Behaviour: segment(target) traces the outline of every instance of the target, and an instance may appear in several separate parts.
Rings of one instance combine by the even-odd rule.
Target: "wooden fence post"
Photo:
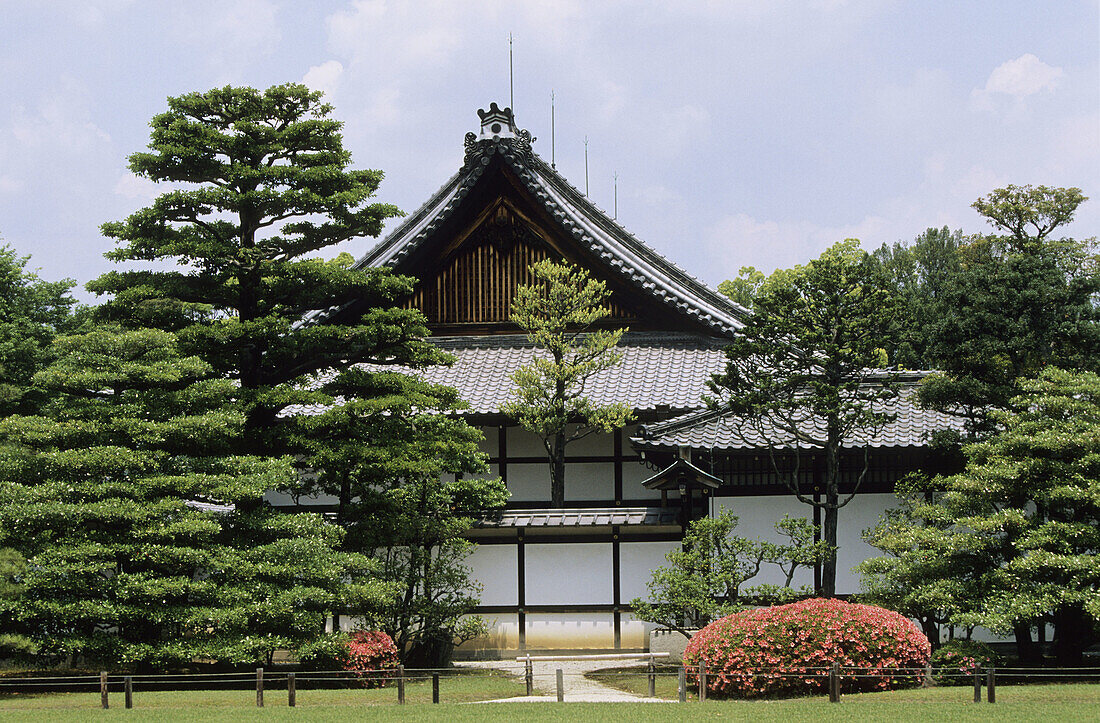
[[[656,676],[654,659],[652,655],[650,655],[647,667],[648,679],[648,697],[656,697],[655,688]]]
[[[526,659],[525,668],[526,696],[533,696],[533,664],[529,654]]]
[[[678,686],[679,702],[684,703],[687,699],[686,670],[685,666],[680,666],[678,673]]]
[[[981,687],[982,683],[981,676],[981,666],[976,666],[973,674],[974,696],[974,703],[981,703]]]
[[[986,681],[987,691],[987,703],[996,703],[995,686],[995,673],[994,668],[988,668]]]
[[[132,676],[124,676],[124,705],[126,709],[132,709],[133,705],[132,694],[133,694],[132,681]]]
[[[839,667],[839,663],[833,663],[829,671],[828,687],[829,695],[829,701],[835,703],[840,701],[840,688]]]
[[[707,690],[707,683],[706,666],[705,662],[701,660],[699,664],[698,673],[699,695],[699,701],[702,702],[706,700]]]
[[[287,678],[288,702],[288,707],[296,707],[296,676],[294,672],[289,672]]]
[[[108,690],[108,674],[105,670],[100,673],[100,686],[101,704],[103,709],[109,709]]]
[[[401,704],[405,704],[405,684],[404,667],[402,663],[397,666],[397,681],[398,703]]]
[[[432,703],[437,705],[440,701],[440,673],[432,673]]]
[[[564,702],[564,690],[563,669],[559,668],[556,671],[556,682],[557,702]]]
[[[256,703],[257,707],[264,707],[263,684],[263,667],[256,668]]]

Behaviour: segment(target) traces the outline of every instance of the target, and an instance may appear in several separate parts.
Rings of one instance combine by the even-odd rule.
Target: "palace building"
[[[815,508],[797,501],[775,475],[765,439],[758,446],[732,433],[727,419],[705,408],[706,381],[724,369],[723,349],[750,313],[675,266],[618,225],[533,151],[531,134],[516,127],[511,110],[494,105],[480,112],[480,132],[466,134],[464,166],[357,264],[386,267],[419,280],[408,305],[425,313],[436,344],[455,356],[455,365],[416,372],[428,381],[454,386],[469,405],[467,421],[483,429],[492,475],[503,479],[512,495],[506,510],[477,524],[470,537],[479,544],[469,564],[484,588],[479,612],[491,622],[490,637],[467,644],[458,654],[495,656],[533,649],[631,651],[647,650],[650,626],[632,618],[629,602],[646,594],[651,573],[681,542],[686,522],[727,507],[740,517],[740,535],[777,539],[773,524],[785,514],[815,519]],[[549,258],[582,266],[611,291],[608,326],[629,328],[621,342],[622,364],[597,376],[585,391],[596,403],[623,402],[633,408],[636,422],[611,434],[594,434],[566,447],[565,508],[550,508],[550,472],[542,441],[499,412],[512,395],[511,373],[539,353],[508,317],[516,287],[530,282],[529,264]],[[872,467],[853,501],[840,512],[837,592],[858,592],[858,579],[849,568],[875,551],[860,540],[861,532],[894,504],[893,483],[909,471],[941,465],[926,445],[929,432],[959,425],[954,418],[918,409],[903,396],[896,404],[897,419],[873,439],[850,439],[849,452],[862,458],[867,446]],[[799,482],[811,495],[821,467],[807,450]],[[809,570],[796,584],[814,585],[816,576]]]

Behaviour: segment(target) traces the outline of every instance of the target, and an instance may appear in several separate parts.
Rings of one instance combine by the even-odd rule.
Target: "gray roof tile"
[[[670,420],[642,427],[639,436],[631,439],[636,446],[644,448],[669,448],[688,447],[696,449],[722,449],[727,450],[767,448],[769,437],[774,448],[790,448],[794,446],[793,439],[775,431],[771,425],[750,423],[719,412],[706,410],[693,412]],[[890,404],[876,405],[880,410],[895,414],[896,418],[871,438],[868,433],[856,433],[842,443],[845,448],[872,447],[897,447],[918,446],[926,444],[931,433],[941,430],[964,431],[964,420],[960,417],[922,408],[915,400],[916,385],[904,387],[899,397]],[[823,429],[822,419],[813,419],[806,422],[813,424],[815,434]]]
[[[665,526],[678,524],[678,508],[644,507],[630,508],[590,508],[519,510],[500,512],[475,521],[475,527],[481,528],[532,527],[588,527],[617,525],[622,526]]]

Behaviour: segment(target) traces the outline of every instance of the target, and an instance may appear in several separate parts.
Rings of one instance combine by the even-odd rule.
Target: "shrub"
[[[713,622],[690,639],[684,654],[685,664],[697,668],[700,661],[706,662],[708,693],[724,696],[750,697],[806,694],[826,691],[828,668],[837,662],[842,668],[862,668],[842,676],[842,691],[882,690],[918,684],[922,674],[906,669],[925,668],[930,658],[930,642],[913,622],[896,613],[877,607],[819,598],[791,604],[743,611]]]
[[[343,670],[353,673],[367,687],[383,687],[393,675],[385,671],[396,668],[399,661],[395,644],[387,633],[379,631],[359,631],[352,634],[338,633],[326,636],[300,651],[299,659],[304,668],[318,670]]]
[[[971,685],[970,676],[977,666],[986,667],[999,665],[1001,658],[988,644],[971,640],[952,640],[939,647],[931,656],[931,664],[934,670],[933,679],[940,685]]]

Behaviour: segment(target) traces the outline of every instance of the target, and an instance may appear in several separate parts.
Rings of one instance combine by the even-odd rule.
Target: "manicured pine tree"
[[[257,503],[268,489],[286,485],[297,476],[289,458],[261,458],[237,454],[246,431],[244,414],[233,402],[238,390],[232,380],[212,376],[211,366],[196,357],[181,356],[173,335],[160,330],[102,330],[60,339],[55,345],[57,361],[33,379],[50,400],[37,416],[10,416],[0,423],[0,544],[15,547],[26,559],[21,594],[3,607],[4,628],[30,636],[45,660],[65,659],[145,670],[181,667],[201,658],[228,664],[267,663],[276,649],[294,650],[324,634],[325,614],[336,607],[378,602],[386,590],[369,575],[370,562],[361,556],[334,552],[342,532],[313,514],[281,515]]]

